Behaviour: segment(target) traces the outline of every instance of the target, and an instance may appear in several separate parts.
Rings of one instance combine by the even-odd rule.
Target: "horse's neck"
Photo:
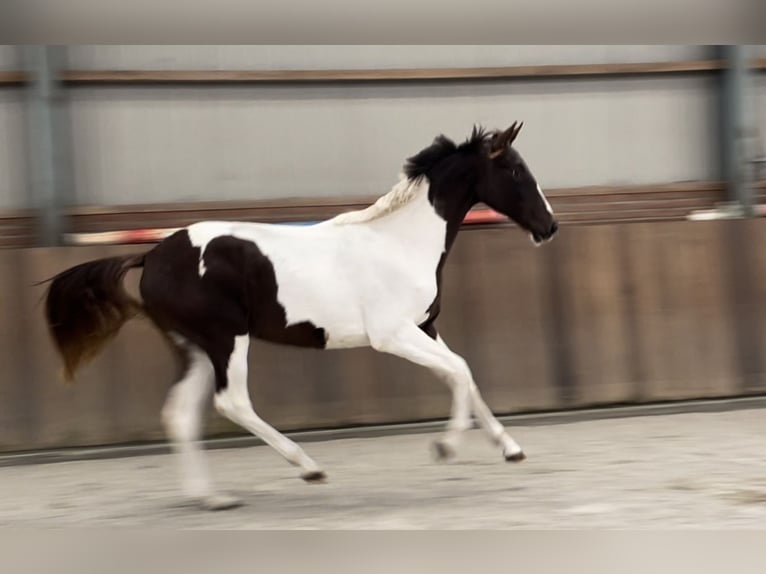
[[[449,251],[458,229],[470,205],[463,207],[455,205],[440,205],[443,213],[437,212],[437,208],[429,201],[428,186],[423,186],[412,200],[395,211],[371,223],[372,227],[389,234],[398,241],[403,242],[415,250],[421,247],[432,246],[434,251],[438,245],[437,259],[445,252]]]

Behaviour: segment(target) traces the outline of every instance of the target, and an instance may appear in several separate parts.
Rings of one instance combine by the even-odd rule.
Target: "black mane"
[[[422,150],[417,154],[407,159],[403,169],[407,178],[414,180],[428,175],[433,168],[447,157],[457,153],[473,154],[479,152],[495,134],[480,126],[474,126],[470,137],[464,142],[458,146],[450,139],[442,134],[436,137],[430,146]]]

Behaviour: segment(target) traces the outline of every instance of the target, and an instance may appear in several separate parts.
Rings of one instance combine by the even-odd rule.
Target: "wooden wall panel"
[[[726,269],[721,240],[727,222],[674,222],[658,224],[638,224],[628,227],[631,280],[635,290],[640,341],[639,349],[646,378],[642,386],[642,399],[658,400],[695,397],[735,395],[739,384],[734,345],[734,331],[729,312],[730,294],[726,281]]]
[[[562,244],[561,249],[566,255],[559,264],[562,265],[560,290],[563,304],[568,319],[566,341],[572,361],[571,376],[576,404],[585,405],[633,400],[637,383],[632,374],[627,322],[628,318],[624,276],[622,272],[621,249],[624,238],[618,225],[597,227],[567,227],[558,238]]]

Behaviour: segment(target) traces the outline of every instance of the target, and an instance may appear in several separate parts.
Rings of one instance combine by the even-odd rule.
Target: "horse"
[[[559,228],[553,211],[527,164],[513,145],[524,123],[514,122],[507,130],[489,130],[477,125],[460,145],[442,134],[405,162],[397,184],[368,207],[303,227],[232,221],[200,221],[176,231],[144,253],[98,259],[76,265],[51,278],[45,297],[45,320],[55,348],[62,361],[65,380],[73,382],[77,370],[95,357],[129,319],[141,314],[149,319],[185,360],[183,376],[170,388],[160,416],[179,463],[181,493],[205,509],[217,510],[239,506],[240,500],[215,488],[200,444],[204,411],[211,398],[219,413],[264,441],[300,470],[303,481],[325,482],[325,471],[298,445],[257,415],[248,392],[248,348],[252,339],[305,348],[330,349],[369,347],[379,352],[395,355],[431,370],[452,390],[451,414],[444,431],[432,446],[438,460],[453,458],[463,432],[471,427],[473,414],[491,442],[502,450],[505,461],[522,462],[526,455],[485,404],[466,361],[447,346],[435,326],[441,310],[442,271],[465,216],[472,207],[481,202],[516,223],[537,246],[553,238]],[[139,298],[129,295],[123,283],[126,273],[140,267]]]

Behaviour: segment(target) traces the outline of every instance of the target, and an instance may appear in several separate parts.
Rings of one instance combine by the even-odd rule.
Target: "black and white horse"
[[[447,347],[434,326],[440,310],[441,270],[468,209],[481,201],[516,222],[539,245],[558,231],[551,207],[521,156],[511,145],[522,126],[515,123],[507,130],[490,132],[476,128],[460,146],[442,135],[406,162],[400,182],[368,208],[344,214],[312,226],[285,226],[245,222],[203,221],[179,230],[144,254],[100,259],[72,267],[53,278],[46,299],[46,318],[69,380],[134,314],[145,314],[187,359],[185,376],[171,389],[161,417],[180,457],[184,492],[211,509],[236,505],[236,499],[215,492],[199,443],[204,410],[212,394],[217,411],[265,441],[300,470],[303,480],[324,481],[324,471],[304,450],[255,414],[248,392],[248,349],[251,338],[294,346],[330,349],[368,346],[401,357],[432,370],[451,388],[453,399],[450,421],[434,448],[442,459],[452,455],[463,431],[470,427],[472,413],[508,461],[522,461],[525,455],[484,403],[465,361]],[[130,268],[142,268],[139,302],[127,294],[122,281]]]

